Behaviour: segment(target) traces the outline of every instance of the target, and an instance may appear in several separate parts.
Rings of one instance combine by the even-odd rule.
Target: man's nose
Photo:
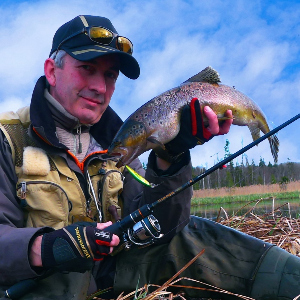
[[[106,91],[106,83],[105,76],[102,74],[97,74],[97,75],[92,77],[90,81],[89,88],[99,94],[104,94]]]

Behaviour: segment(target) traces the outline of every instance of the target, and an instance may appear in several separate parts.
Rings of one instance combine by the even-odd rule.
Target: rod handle
[[[32,279],[25,279],[27,280],[23,280],[15,284],[9,288],[5,291],[5,298],[12,299],[17,299],[23,296],[28,293],[38,285],[38,283],[36,280]]]

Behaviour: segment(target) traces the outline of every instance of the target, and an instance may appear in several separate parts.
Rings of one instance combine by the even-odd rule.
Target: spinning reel
[[[125,250],[129,250],[132,244],[138,245],[139,246],[143,246],[153,244],[155,241],[163,236],[164,235],[159,232],[161,232],[161,228],[159,224],[157,219],[152,215],[150,215],[135,224],[132,228],[128,228],[126,232],[124,233],[123,238],[126,243],[125,248]]]

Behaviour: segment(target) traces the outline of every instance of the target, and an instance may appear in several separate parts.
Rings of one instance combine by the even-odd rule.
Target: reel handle
[[[129,215],[109,226],[105,228],[105,232],[106,231],[110,232],[119,236],[129,228],[133,227],[134,225],[152,213],[152,210],[148,204],[146,204]]]

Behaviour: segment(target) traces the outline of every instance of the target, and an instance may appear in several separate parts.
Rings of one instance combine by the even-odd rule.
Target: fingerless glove
[[[178,134],[174,139],[167,143],[165,145],[166,150],[161,149],[155,150],[156,154],[161,158],[172,163],[173,163],[179,160],[181,154],[193,148],[197,145],[202,144],[210,140],[213,136],[209,131],[204,125],[202,113],[199,101],[197,98],[193,98],[188,106],[187,104],[182,108],[180,120],[180,130]]]
[[[63,228],[44,234],[42,240],[42,263],[44,268],[55,268],[61,271],[78,272],[84,272],[91,269],[93,266],[93,262],[97,260],[101,260],[106,256],[107,256],[110,250],[110,243],[112,239],[112,234],[108,232],[96,228],[96,223],[88,223],[88,225],[80,223],[76,223]]]

